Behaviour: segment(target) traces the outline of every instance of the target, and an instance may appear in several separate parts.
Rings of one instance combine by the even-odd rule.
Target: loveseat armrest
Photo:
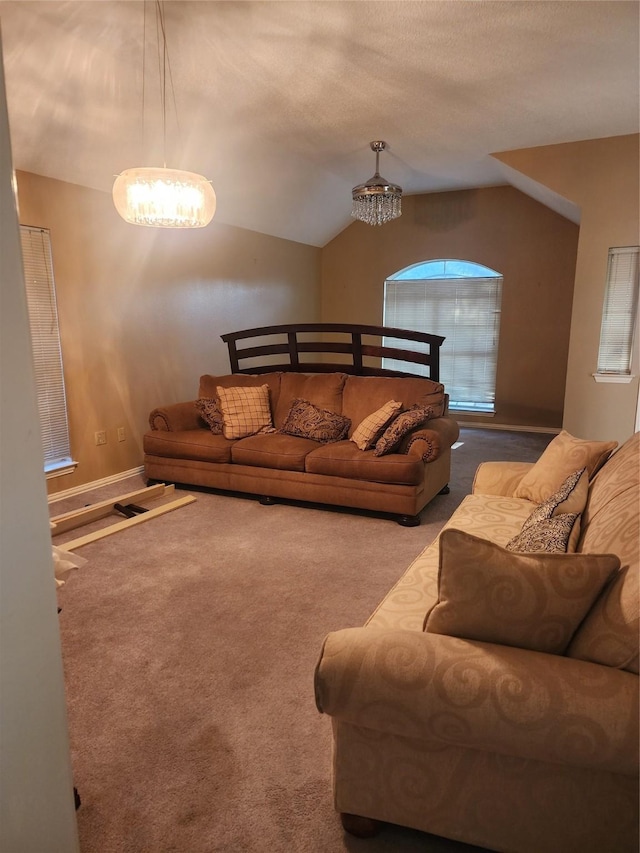
[[[411,431],[404,438],[400,447],[401,451],[410,455],[420,456],[425,463],[433,461],[439,457],[444,450],[451,447],[459,436],[459,426],[455,420],[445,417],[431,419],[425,424]]]
[[[527,472],[532,468],[534,463],[509,461],[493,461],[481,463],[476,471],[472,488],[472,494],[481,494],[511,497],[520,482]]]
[[[192,430],[205,427],[196,408],[195,401],[188,401],[169,405],[153,409],[149,417],[149,424],[152,430],[167,431],[179,431]]]
[[[633,776],[638,767],[638,678],[632,673],[564,657],[416,631],[366,628],[351,628],[331,633],[326,638],[315,675],[316,704],[320,711],[352,725],[430,743],[470,748],[523,758],[601,769]]]

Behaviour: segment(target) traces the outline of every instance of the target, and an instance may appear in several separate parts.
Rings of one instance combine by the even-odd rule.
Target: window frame
[[[402,269],[387,278],[384,283],[383,306],[383,324],[445,335],[454,350],[448,352],[446,339],[440,352],[440,367],[441,379],[450,396],[449,406],[452,411],[487,416],[495,416],[495,404],[503,278],[501,273],[476,262],[451,259],[438,259],[416,263]],[[478,356],[468,350],[474,343],[470,336],[470,323],[466,324],[466,333],[456,335],[446,328],[425,328],[425,323],[408,323],[401,315],[401,309],[391,310],[391,298],[396,299],[402,288],[418,287],[423,289],[423,301],[433,306],[431,313],[437,310],[437,300],[447,307],[453,300],[458,310],[470,317],[469,303],[474,301],[471,289],[474,283],[485,286],[485,293],[477,295],[484,303],[486,314],[492,313],[492,321],[480,326],[483,356],[481,373],[485,374],[484,382],[473,384],[473,391],[467,391],[471,386],[468,375],[470,368],[468,364]],[[429,286],[440,290],[433,300],[427,299]],[[467,399],[455,399],[457,386]],[[447,375],[447,361],[457,374]],[[392,360],[384,359],[383,366],[393,368]],[[455,288],[455,293],[448,295],[447,288]],[[407,292],[405,299],[409,302],[411,298]],[[490,350],[489,341],[492,337],[493,345]],[[464,322],[459,328],[465,330]],[[448,324],[455,327],[452,321]]]
[[[640,247],[636,246],[610,247],[608,255],[605,291],[603,301],[602,314],[596,372],[591,375],[598,382],[629,383],[634,377],[632,371],[639,324],[640,278]],[[615,348],[624,350],[616,360]],[[628,265],[625,269],[625,258]]]
[[[71,454],[66,393],[50,236],[50,230],[34,226],[20,225],[20,235],[25,286],[29,319],[36,391],[43,455],[44,476],[48,479],[74,471],[77,465]]]

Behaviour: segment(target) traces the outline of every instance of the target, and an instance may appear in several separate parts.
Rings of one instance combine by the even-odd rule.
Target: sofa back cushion
[[[342,405],[342,414],[351,419],[352,431],[368,416],[391,400],[402,402],[404,410],[415,404],[433,407],[433,417],[440,417],[444,414],[445,398],[444,386],[427,378],[411,377],[365,377],[348,375],[344,387]]]
[[[302,399],[313,404],[321,409],[338,414],[342,414],[342,398],[346,375],[342,373],[312,374],[282,372],[281,376],[280,391],[274,414],[274,425],[279,429],[284,423],[294,401]]]
[[[235,387],[259,387],[265,384],[269,386],[269,395],[272,415],[276,407],[280,390],[281,372],[259,374],[228,374],[220,376],[210,375],[201,375],[200,380],[198,398],[218,398],[216,387],[230,388]]]
[[[582,528],[577,550],[586,553],[615,553],[621,560],[621,569],[596,602],[574,637],[568,651],[569,656],[638,672],[639,586],[640,556],[640,433],[635,433],[606,463],[596,475],[590,487],[588,500],[582,519]]]

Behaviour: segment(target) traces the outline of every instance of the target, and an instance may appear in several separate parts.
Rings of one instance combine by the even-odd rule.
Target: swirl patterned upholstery
[[[314,678],[318,710],[331,716],[334,739],[333,779],[335,807],[339,812],[412,827],[493,850],[521,853],[638,853],[638,582],[640,539],[640,434],[635,434],[592,478],[577,551],[584,554],[615,554],[622,565],[588,612],[564,654],[550,654],[422,631],[425,615],[438,600],[439,538],[419,555],[363,627],[329,633]],[[473,490],[445,525],[505,546],[535,507],[529,500],[511,497],[532,465],[488,462],[477,473]]]

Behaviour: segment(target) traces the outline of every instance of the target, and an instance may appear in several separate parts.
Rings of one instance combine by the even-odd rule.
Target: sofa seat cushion
[[[263,468],[297,471],[305,471],[305,459],[308,453],[318,448],[318,442],[312,440],[279,433],[253,435],[234,442],[231,452],[231,458],[233,463]]]
[[[361,451],[350,440],[346,440],[325,445],[309,453],[306,459],[305,470],[311,473],[375,482],[405,485],[417,485],[422,482],[424,475],[424,465],[419,457],[400,454],[390,454],[380,457],[375,457],[372,451]]]
[[[234,442],[225,438],[221,435],[213,434],[209,429],[201,428],[196,430],[174,431],[159,431],[147,432],[143,438],[144,453],[155,456],[221,463],[227,463],[231,461],[231,449]]]

